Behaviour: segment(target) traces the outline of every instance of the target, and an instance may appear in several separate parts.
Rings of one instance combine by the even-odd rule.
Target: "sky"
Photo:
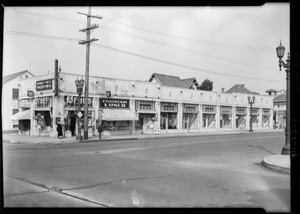
[[[93,18],[91,24],[98,24],[99,28],[92,30],[91,37],[99,40],[92,43],[90,50],[90,75],[95,76],[134,80],[148,81],[151,75],[155,73],[177,76],[182,79],[195,77],[200,85],[205,79],[213,80],[213,91],[220,92],[222,87],[228,90],[236,84],[245,84],[246,89],[264,94],[267,89],[281,90],[286,88],[286,74],[284,70],[279,71],[276,49],[281,40],[286,49],[284,61],[290,49],[290,3],[267,3],[262,6],[240,7],[214,7],[204,6],[182,7],[91,7],[91,14],[104,17],[100,19]],[[86,46],[77,43],[81,40],[86,40],[86,34],[78,31],[87,27],[87,17],[76,12],[88,13],[88,7],[4,7],[3,57],[3,75],[27,70],[36,75],[40,75],[54,72],[54,62],[57,58],[63,73],[85,74],[86,60]]]

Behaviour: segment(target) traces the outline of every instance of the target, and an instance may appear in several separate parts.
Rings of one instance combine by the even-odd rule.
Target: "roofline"
[[[5,82],[2,83],[2,86],[3,84],[15,79],[16,78],[26,72],[31,73],[29,74],[33,75],[34,78],[36,76],[34,75],[30,72],[27,70],[23,70],[25,71],[21,71],[17,73],[21,73],[16,76],[10,79]]]

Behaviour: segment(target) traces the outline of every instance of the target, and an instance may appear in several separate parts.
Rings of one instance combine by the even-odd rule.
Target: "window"
[[[12,94],[12,99],[18,99],[19,97],[19,89],[11,89],[13,90],[12,92],[13,96]]]
[[[19,109],[13,109],[12,115],[13,113],[13,115],[19,112]]]
[[[28,78],[28,75],[25,75],[25,78]]]

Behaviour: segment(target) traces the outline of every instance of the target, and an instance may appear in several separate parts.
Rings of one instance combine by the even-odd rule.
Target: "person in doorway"
[[[61,123],[58,123],[57,127],[58,137],[60,140],[62,137],[62,127]]]

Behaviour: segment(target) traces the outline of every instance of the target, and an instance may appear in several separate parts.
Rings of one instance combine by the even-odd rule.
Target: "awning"
[[[146,114],[156,114],[157,112],[153,110],[137,110],[137,113]]]
[[[102,118],[102,120],[113,121],[123,121],[134,120],[138,120],[138,117],[134,114],[136,113],[129,110],[125,110],[107,109],[103,109]]]
[[[30,110],[24,110],[26,111],[19,112],[11,116],[11,119],[14,120],[30,120],[30,116],[31,116]]]

